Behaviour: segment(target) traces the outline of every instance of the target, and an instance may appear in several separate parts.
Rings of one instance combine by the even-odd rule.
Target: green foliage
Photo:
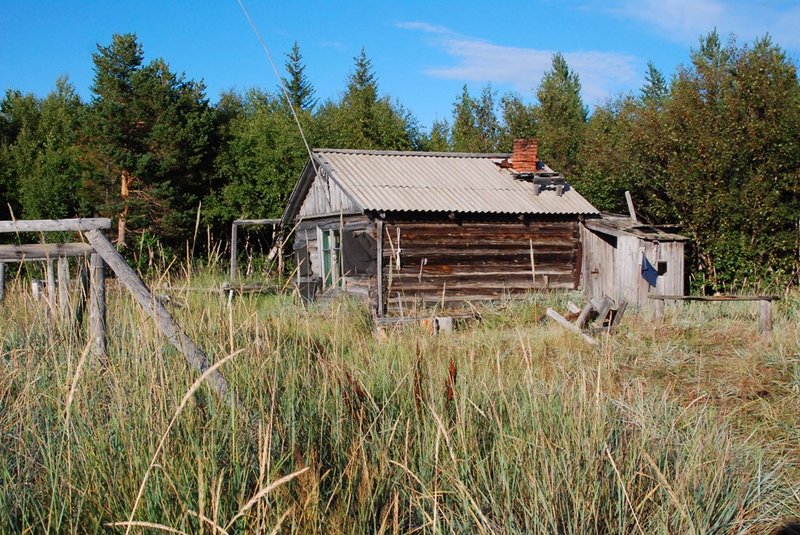
[[[221,185],[209,198],[205,213],[209,221],[220,227],[227,225],[235,218],[260,218],[280,216],[308,155],[291,113],[281,96],[252,91],[236,104],[231,94],[226,97],[226,114],[230,117],[222,130],[224,145],[216,160],[216,169]],[[309,112],[299,109],[298,117],[306,132],[313,133],[312,118]]]
[[[144,66],[141,46],[133,34],[114,35],[109,47],[98,46],[98,52],[93,55],[95,70],[90,137],[92,157],[108,170],[105,176],[102,210],[109,214],[120,212],[131,227],[140,231],[147,229],[173,244],[181,242],[192,228],[198,204],[211,187],[211,168],[216,144],[215,115],[205,96],[203,85],[172,73],[164,60],[157,59]],[[126,188],[116,185],[127,181],[128,196],[121,192]]]
[[[580,150],[582,145],[588,112],[581,98],[581,86],[578,74],[570,69],[562,54],[558,53],[552,57],[552,68],[544,76],[536,93],[539,104],[536,110],[536,119],[538,130],[540,157],[552,168],[568,175],[578,168]]]
[[[317,100],[314,95],[315,93],[313,86],[305,74],[305,66],[302,61],[303,56],[300,51],[299,45],[296,41],[291,50],[287,55],[285,66],[288,77],[282,80],[285,88],[288,93],[291,104],[297,110],[310,111],[316,106]]]
[[[319,140],[322,144],[331,148],[351,148],[381,150],[409,150],[419,147],[420,137],[416,121],[410,112],[397,103],[393,103],[388,96],[379,97],[377,79],[372,69],[372,63],[362,48],[360,55],[355,58],[355,68],[348,80],[346,91],[339,101],[329,101],[323,104],[316,115],[316,125]]]
[[[8,199],[17,217],[32,219],[73,217],[82,213],[79,203],[81,181],[85,168],[82,159],[78,136],[83,120],[83,107],[71,84],[63,77],[56,82],[56,88],[42,101],[30,95],[24,96],[17,92],[8,92],[3,102],[3,114],[6,121],[6,133],[0,157],[5,163],[0,180],[0,188],[9,191]]]
[[[489,84],[482,90],[479,99],[472,98],[466,85],[463,88],[461,97],[455,102],[453,110],[452,147],[456,152],[471,152],[488,153],[497,152],[500,138],[500,124],[495,111],[495,97],[496,93]]]

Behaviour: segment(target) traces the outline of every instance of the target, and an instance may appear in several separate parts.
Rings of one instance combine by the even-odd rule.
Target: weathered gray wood
[[[233,224],[238,226],[249,225],[276,225],[280,224],[281,219],[238,219],[233,222]]]
[[[58,258],[57,267],[58,307],[61,320],[65,322],[69,320],[70,307],[69,300],[69,260],[65,257],[62,256]]]
[[[104,262],[102,256],[97,253],[93,253],[90,258],[90,270],[89,322],[88,331],[93,355],[99,359],[103,363],[107,353],[106,316]]]
[[[379,219],[376,223],[377,231],[377,267],[376,271],[377,279],[377,317],[383,317],[384,313],[384,293],[383,270],[383,221]]]
[[[610,311],[614,307],[614,303],[609,297],[604,297],[599,304],[596,304],[595,307],[598,313],[595,323],[597,326],[602,327]]]
[[[78,299],[75,309],[74,324],[75,331],[79,330],[82,323],[90,291],[89,274],[89,267],[86,261],[82,261],[78,277],[80,282],[79,286]]]
[[[65,244],[34,244],[12,245],[0,245],[0,261],[12,262],[27,261],[41,261],[63,257],[69,257],[88,256],[92,251],[90,244],[80,243],[67,243]]]
[[[6,267],[5,263],[0,262],[0,303],[4,299],[5,285],[5,277]]]
[[[594,308],[591,301],[584,306],[575,322],[575,324],[578,328],[582,329],[586,323],[588,319],[592,309]]]
[[[759,314],[759,332],[762,337],[769,338],[772,334],[772,324],[773,322],[772,317],[773,305],[771,300],[761,300],[759,304],[760,313]]]
[[[638,222],[634,206],[631,195],[629,191],[625,191],[625,196],[629,212],[630,217],[634,222]]]
[[[230,270],[230,274],[229,276],[232,282],[236,279],[238,270],[238,225],[234,222],[231,228],[231,249]]]
[[[453,318],[449,316],[445,317],[435,317],[434,319],[436,326],[436,334],[449,334],[453,332]]]
[[[661,299],[656,299],[653,304],[653,318],[654,322],[658,324],[662,322],[664,317],[665,301]]]
[[[31,291],[33,300],[38,302],[42,296],[42,281],[38,279],[32,279],[31,282]]]
[[[46,263],[46,289],[49,311],[54,317],[56,307],[56,285],[55,276],[54,259],[49,259]]]
[[[136,273],[99,230],[91,230],[86,235],[87,239],[115,273],[119,281],[127,287],[133,297],[139,304],[155,321],[158,327],[172,345],[181,351],[189,364],[199,372],[204,373],[210,366],[207,357],[183,331],[164,306],[155,297]],[[229,399],[229,391],[227,383],[221,373],[217,370],[208,377],[209,385],[221,399]]]
[[[568,311],[572,313],[580,313],[582,309],[570,301],[566,304]]]
[[[30,220],[0,221],[0,233],[37,232],[64,231],[85,232],[97,229],[107,229],[111,227],[111,220],[107,218],[78,218],[76,219],[42,220]]]
[[[591,344],[597,344],[597,340],[586,334],[578,327],[574,324],[570,322],[553,309],[548,307],[545,313],[566,329],[582,336],[584,340]]]
[[[728,295],[696,296],[670,295],[649,295],[648,299],[659,300],[697,301],[712,302],[752,301],[777,301],[781,299],[779,296],[770,296],[766,295],[762,296],[750,296]]]

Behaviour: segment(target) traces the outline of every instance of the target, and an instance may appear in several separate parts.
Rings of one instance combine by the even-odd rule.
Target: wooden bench
[[[693,296],[669,295],[649,295],[649,299],[655,300],[654,307],[654,319],[659,322],[663,320],[664,314],[664,305],[665,301],[687,301],[710,302],[732,302],[755,301],[759,301],[759,332],[763,337],[767,338],[771,337],[772,330],[773,302],[781,299],[777,296],[745,296],[733,295]]]

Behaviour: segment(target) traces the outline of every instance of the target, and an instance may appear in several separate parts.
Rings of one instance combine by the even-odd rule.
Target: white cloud
[[[509,85],[521,93],[529,93],[537,87],[545,71],[550,69],[554,50],[512,47],[499,45],[486,41],[457,34],[444,27],[421,22],[405,22],[396,25],[400,28],[427,33],[433,37],[432,44],[457,61],[455,65],[432,67],[423,70],[426,74],[438,78]],[[568,64],[581,78],[584,100],[590,103],[598,103],[638,79],[635,67],[637,59],[628,55],[596,51],[574,51],[562,53]]]
[[[759,2],[712,0],[622,0],[617,6],[610,8],[614,13],[650,24],[667,37],[680,43],[696,44],[699,37],[716,28],[721,37],[725,38],[732,32],[740,42],[749,41],[769,33],[777,44],[790,48],[800,47],[800,6],[795,2],[772,0]]]

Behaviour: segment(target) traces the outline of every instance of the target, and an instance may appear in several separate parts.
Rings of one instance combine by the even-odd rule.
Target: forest
[[[559,53],[553,55],[551,67],[531,94],[499,93],[489,83],[476,95],[465,86],[454,99],[449,119],[424,126],[396,99],[380,91],[379,78],[365,49],[355,58],[351,72],[343,74],[344,89],[333,99],[319,101],[298,44],[285,54],[283,82],[274,88],[223,93],[213,104],[202,83],[172,71],[165,58],[144,62],[144,47],[135,34],[115,34],[91,56],[95,72],[89,102],[83,101],[67,77],[57,79],[51,93],[41,98],[20,89],[8,90],[0,103],[0,219],[21,218],[113,217],[118,248],[136,251],[146,244],[179,251],[201,223],[217,239],[225,240],[231,219],[278,217],[308,156],[297,123],[301,125],[311,147],[468,152],[509,152],[514,138],[537,137],[542,160],[563,174],[598,209],[625,213],[624,191],[630,190],[641,218],[652,223],[677,223],[694,244],[689,263],[694,290],[782,289],[800,282],[800,88],[795,60],[768,36],[743,44],[713,32],[703,37],[669,80],[649,62],[644,84],[637,93],[618,95],[591,109],[582,101],[580,77]]]

